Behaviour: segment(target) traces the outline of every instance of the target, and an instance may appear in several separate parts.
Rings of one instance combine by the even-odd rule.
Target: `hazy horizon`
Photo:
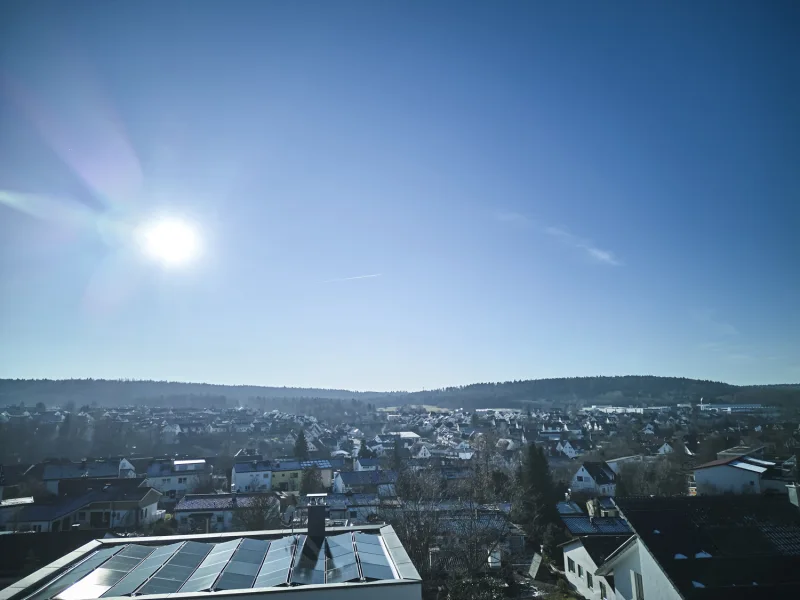
[[[288,386],[362,390],[431,389],[473,382],[644,373],[755,385],[800,381],[800,304],[798,168],[800,164],[800,4],[789,1],[582,5],[579,10],[560,3],[367,2],[73,2],[6,2],[0,12],[0,378],[74,377],[277,382]]]

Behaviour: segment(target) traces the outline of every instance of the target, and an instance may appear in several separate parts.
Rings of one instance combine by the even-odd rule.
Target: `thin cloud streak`
[[[371,274],[342,278],[333,279],[325,281],[324,283],[331,283],[348,281],[355,280],[363,279],[376,278],[383,275],[379,273],[377,274]]]
[[[539,224],[533,219],[524,214],[512,211],[502,211],[494,214],[495,220],[503,224],[532,230],[549,235],[558,239],[566,245],[584,252],[588,258],[597,263],[612,266],[622,266],[623,264],[612,251],[599,248],[589,240],[577,236],[563,229],[556,227],[545,227]]]
[[[547,227],[544,232],[559,239],[566,244],[574,248],[579,249],[585,252],[587,256],[596,262],[612,266],[620,266],[623,264],[615,255],[612,251],[602,249],[596,246],[589,240],[584,239],[562,229],[554,227]]]

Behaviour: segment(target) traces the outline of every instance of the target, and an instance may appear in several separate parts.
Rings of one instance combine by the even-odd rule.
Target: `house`
[[[199,487],[201,483],[211,476],[212,470],[204,459],[172,459],[170,460],[158,460],[151,463],[147,469],[147,485],[158,490],[171,499],[179,498],[187,493],[191,493]]]
[[[59,482],[63,480],[84,478],[101,479],[134,478],[136,474],[134,467],[126,458],[120,459],[84,460],[78,462],[56,463],[45,463],[42,475],[42,480],[49,492],[53,494],[59,494]]]
[[[710,462],[702,464],[694,468],[694,477],[697,495],[707,495],[728,493],[739,494],[758,494],[766,492],[786,493],[786,483],[791,483],[791,479],[785,476],[779,464],[748,455],[727,455]]]
[[[631,527],[634,535],[608,556],[595,572],[598,577],[613,577],[616,599],[634,600],[644,598],[700,600],[713,598],[738,599],[800,598],[800,510],[797,505],[796,487],[789,490],[790,501],[784,496],[719,496],[628,498],[614,500],[620,511]]]
[[[598,568],[605,563],[605,559],[631,538],[631,533],[621,535],[596,535],[580,536],[562,544],[564,559],[564,569],[567,580],[583,598],[594,600],[612,600],[616,597],[613,578],[597,574]]]
[[[661,445],[657,444],[650,446],[651,454],[658,455],[666,455],[671,454],[675,451],[673,447],[669,442],[665,442]]]
[[[272,489],[279,491],[299,491],[302,478],[303,471],[315,466],[319,469],[323,487],[330,490],[333,478],[333,469],[330,460],[319,459],[304,461],[300,461],[293,459],[278,459],[273,461],[272,472]]]
[[[388,470],[379,470],[377,471],[367,471],[337,472],[334,478],[333,485],[333,492],[342,494],[347,492],[360,493],[375,493],[379,491],[379,487],[391,484],[395,484],[397,480],[397,472]]]
[[[272,474],[273,462],[256,459],[245,462],[237,462],[233,467],[231,473],[231,491],[235,492],[272,491]]]
[[[131,528],[152,523],[162,517],[156,508],[161,495],[158,491],[143,485],[144,479],[127,481],[119,480],[112,483],[105,483],[76,495],[58,496],[12,506],[12,511],[6,512],[8,507],[3,507],[3,527],[9,531],[55,532],[69,529],[73,526],[95,529]]]
[[[614,496],[616,492],[616,472],[605,462],[587,462],[582,464],[573,477],[571,481],[571,488],[573,492],[581,492],[604,496]]]
[[[568,458],[573,459],[587,452],[590,448],[588,443],[584,440],[574,440],[560,440],[556,445],[556,450]]]
[[[353,462],[353,471],[375,471],[379,469],[379,462],[377,458],[360,458],[356,457]]]
[[[179,531],[183,533],[194,532],[211,533],[231,531],[235,528],[235,515],[240,512],[248,510],[255,506],[268,510],[272,507],[277,518],[280,513],[280,502],[275,496],[264,494],[245,494],[231,493],[229,494],[190,494],[182,498],[175,507],[175,517],[178,521]],[[269,501],[266,507],[263,503],[265,498]]]

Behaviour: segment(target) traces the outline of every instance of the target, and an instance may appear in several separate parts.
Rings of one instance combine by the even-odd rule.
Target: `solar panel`
[[[356,544],[361,544],[376,545],[380,546],[380,540],[378,536],[369,534],[359,533],[354,533]]]
[[[372,564],[366,564],[362,562],[361,567],[362,572],[365,578],[370,579],[394,579],[394,574],[390,567]]]
[[[329,549],[333,550],[336,549],[344,549],[348,548],[352,550],[353,546],[353,541],[352,534],[348,533],[349,534],[343,534],[326,538],[326,541]]]
[[[240,538],[229,542],[214,545],[212,551],[207,555],[203,561],[191,576],[179,590],[181,592],[195,592],[210,589],[242,541]]]
[[[295,568],[292,572],[292,583],[309,585],[314,584],[321,584],[325,582],[325,572],[321,570],[305,568]]]
[[[263,575],[269,575],[276,572],[283,571],[287,573],[292,561],[290,556],[271,562],[265,562],[258,574],[259,579]]]
[[[256,581],[253,587],[257,588],[266,587],[271,587],[287,583],[288,574],[288,570],[266,574],[265,576],[259,576]]]
[[[104,597],[121,596],[131,594],[154,574],[182,545],[182,542],[165,546],[158,547],[123,579],[117,584],[103,594]]]
[[[222,575],[215,585],[214,590],[220,590],[245,589],[252,587],[254,581],[254,577],[225,572]]]
[[[356,564],[356,557],[355,553],[351,550],[350,554],[345,554],[335,557],[329,557],[327,563],[327,569],[336,568],[340,568],[352,564]]]
[[[120,557],[124,556],[142,559],[150,555],[154,551],[153,547],[144,546],[135,544],[128,544],[116,555]]]
[[[255,577],[259,570],[260,565],[249,562],[235,562],[231,561],[225,569],[225,573],[231,573]]]
[[[381,555],[359,552],[359,559],[362,565],[366,563],[367,564],[373,564],[378,565],[389,566],[389,562],[385,555]]]
[[[359,568],[357,564],[354,563],[340,568],[330,569],[326,571],[326,583],[338,583],[356,580],[360,578]]]
[[[59,578],[28,596],[25,600],[45,600],[55,596],[75,583],[121,549],[118,547],[106,547],[100,549],[92,555]]]

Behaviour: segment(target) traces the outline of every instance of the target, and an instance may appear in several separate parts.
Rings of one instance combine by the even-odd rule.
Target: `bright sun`
[[[186,222],[178,219],[166,218],[143,225],[140,229],[140,235],[142,246],[147,255],[169,266],[177,266],[187,263],[198,255],[200,248],[200,241],[196,229]]]

